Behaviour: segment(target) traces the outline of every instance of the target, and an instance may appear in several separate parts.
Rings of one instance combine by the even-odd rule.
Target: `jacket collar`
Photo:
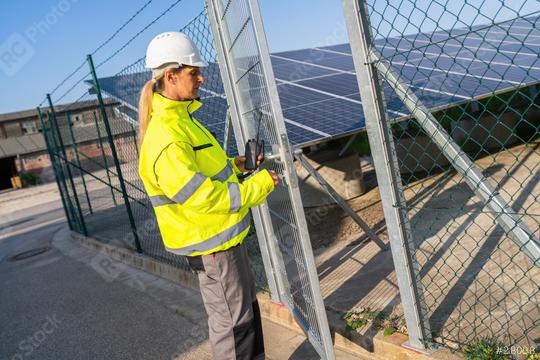
[[[191,100],[181,101],[173,100],[165,97],[159,93],[155,92],[153,95],[152,104],[152,111],[155,112],[173,111],[178,112],[188,112],[186,113],[191,114],[202,106],[201,102],[195,99]]]

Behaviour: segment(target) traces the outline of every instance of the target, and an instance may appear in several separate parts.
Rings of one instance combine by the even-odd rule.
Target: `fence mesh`
[[[222,33],[221,45],[223,49],[223,55],[227,60],[230,79],[231,92],[236,93],[239,126],[245,138],[263,140],[266,153],[278,153],[287,151],[289,144],[279,104],[277,89],[272,87],[274,80],[265,38],[261,34],[262,23],[258,15],[258,3],[250,1],[216,0],[214,2],[216,20]],[[262,217],[272,231],[268,236],[270,242],[275,242],[274,246],[269,245],[275,276],[281,279],[280,299],[287,305],[317,351],[322,358],[333,358],[331,341],[314,263],[312,250],[298,189],[292,182],[298,182],[292,163],[292,154],[288,153],[291,159],[265,163],[264,167],[273,170],[289,183],[279,186],[268,196]]]
[[[140,89],[151,76],[150,71],[144,67],[145,58],[141,58],[123,69],[113,76],[99,77],[99,63],[96,70],[99,89],[95,88],[92,76],[92,68],[88,65],[79,67],[70,77],[78,80],[53,102],[49,112],[42,114],[44,133],[62,195],[71,229],[101,241],[144,253],[170,265],[188,269],[187,263],[184,258],[165,251],[161,240],[154,213],[138,174],[137,106]],[[197,114],[216,135],[217,139],[224,140],[224,133],[227,105],[216,60],[216,55],[206,13],[202,12],[180,30],[187,34],[195,41],[203,58],[211,65],[204,69],[205,83],[201,89],[201,101],[205,104]],[[259,287],[265,287],[264,273],[261,268],[257,275]],[[77,100],[67,104],[60,103],[66,98],[74,98],[78,90],[80,94]],[[102,96],[103,110],[97,97],[98,93]],[[235,147],[229,144],[232,153],[236,152]]]
[[[454,347],[460,347],[484,339],[511,347],[522,346],[520,354],[507,352],[510,356],[522,357],[526,349],[531,352],[539,344],[540,330],[538,239],[540,235],[540,102],[538,97],[540,37],[540,8],[537,2],[448,2],[413,0],[391,1],[371,0],[367,2],[373,38],[371,56],[384,84],[387,109],[415,115],[395,122],[391,127],[404,190],[405,204],[401,204],[408,214],[412,230],[414,254],[419,266],[414,275],[422,285],[432,333],[436,342]],[[432,113],[436,126],[430,127],[428,113]]]
[[[404,191],[405,203],[399,205],[407,212],[413,232],[414,256],[419,266],[415,276],[422,285],[429,321],[435,342],[456,348],[486,338],[504,345],[533,349],[540,339],[540,271],[532,256],[540,235],[540,101],[538,97],[540,73],[540,8],[536,1],[506,2],[456,1],[452,3],[422,0],[368,0],[367,4],[374,41],[373,62],[384,82],[385,95]],[[169,264],[188,269],[183,258],[164,251],[153,213],[137,173],[138,149],[136,127],[138,93],[150,74],[144,67],[144,59],[139,59],[112,77],[101,77],[97,69],[103,104],[101,109],[88,65],[80,65],[69,77],[78,80],[52,103],[53,107],[42,113],[43,130],[70,227],[75,231],[146,254]],[[228,21],[238,27],[230,29],[230,44],[239,60],[235,80],[253,92],[241,95],[251,97],[253,109],[244,108],[244,116],[263,116],[261,132],[270,143],[279,143],[268,119],[269,99],[257,92],[264,91],[253,43],[245,39],[246,8],[232,6],[230,1],[221,1],[224,17],[239,16]],[[299,318],[316,325],[313,306],[306,294],[309,287],[298,238],[287,224],[293,223],[291,205],[281,198],[278,190],[271,198],[270,209],[285,262],[282,275],[290,280],[289,290]],[[219,140],[225,141],[224,131],[227,106],[208,20],[204,11],[182,29],[196,42],[209,66],[203,70],[206,82],[201,91],[203,106],[197,115]],[[412,116],[395,119],[397,113],[433,114],[439,130],[449,136],[437,145],[425,119]],[[264,272],[260,263],[255,263],[259,286],[264,286]],[[509,206],[499,211],[488,205],[493,199]],[[461,151],[458,156],[446,156],[453,143]],[[458,158],[469,159],[469,166],[464,168],[455,164]],[[484,185],[470,179],[476,168]],[[273,169],[283,174],[282,165],[274,164]],[[65,98],[78,98],[73,103],[63,104]],[[319,329],[313,327],[310,334],[316,338]],[[403,100],[416,102],[407,107]],[[345,45],[334,49],[346,52]]]

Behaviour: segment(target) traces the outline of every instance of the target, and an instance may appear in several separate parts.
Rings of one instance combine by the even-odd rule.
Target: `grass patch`
[[[355,331],[362,328],[367,325],[371,325],[378,330],[384,330],[383,335],[388,336],[398,332],[406,335],[407,331],[405,322],[402,316],[397,315],[394,311],[390,312],[379,311],[368,308],[360,308],[362,309],[350,311],[342,315],[341,319],[346,322],[346,331]]]

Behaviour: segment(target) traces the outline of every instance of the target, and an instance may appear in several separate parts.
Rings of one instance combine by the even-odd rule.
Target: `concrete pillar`
[[[346,156],[338,157],[338,150],[321,150],[305,156],[308,161],[345,200],[352,199],[365,193],[365,190],[359,154],[353,154]],[[308,174],[298,161],[294,163],[298,176],[300,190],[304,207],[314,207],[335,203],[321,187],[317,181]]]

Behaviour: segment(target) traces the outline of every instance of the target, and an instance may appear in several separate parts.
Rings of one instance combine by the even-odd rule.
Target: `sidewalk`
[[[539,269],[521,269],[518,265],[528,264],[522,253],[504,233],[495,228],[491,217],[482,210],[482,203],[463,183],[459,175],[451,172],[434,176],[406,186],[405,197],[414,205],[409,214],[417,239],[421,239],[416,253],[422,272],[426,301],[434,324],[443,335],[465,342],[470,341],[467,334],[479,334],[483,331],[500,330],[515,337],[524,331],[518,327],[523,324],[529,326],[538,316],[538,307],[534,301],[516,304],[515,300],[524,295],[536,294],[540,273]],[[365,357],[413,359],[421,356],[400,347],[407,338],[397,334],[381,339],[369,323],[357,332],[344,332],[345,323],[340,317],[343,313],[362,308],[388,311],[400,305],[396,276],[390,250],[382,251],[372,242],[368,242],[353,221],[339,210],[328,207],[321,213],[307,214],[313,242],[321,245],[315,252],[322,293],[336,343],[344,338],[352,339]],[[497,155],[497,166],[491,166],[491,157],[475,161],[495,184],[508,183],[502,196],[514,206],[527,209],[529,215],[522,220],[532,228],[537,228],[539,209],[534,197],[540,190],[539,154],[521,145]],[[377,189],[372,187],[366,194],[348,203],[387,243],[381,204]],[[278,338],[276,342],[283,353],[293,354],[303,341],[291,334],[288,341]],[[492,314],[505,308],[515,317],[510,328],[502,326]],[[117,249],[115,256],[135,265],[143,262],[142,258],[126,249]],[[157,260],[141,267],[150,270],[165,269]],[[168,272],[175,284],[179,283],[181,269]],[[438,351],[432,357],[439,358],[449,357],[448,351]],[[512,254],[512,266],[501,267]],[[296,348],[286,350],[284,344],[296,343]],[[393,350],[380,354],[379,349],[392,346]],[[529,179],[525,188],[516,179]],[[521,286],[516,286],[514,279],[521,279]],[[279,315],[275,321],[287,324]],[[89,245],[96,249],[104,244]],[[199,347],[193,346],[193,350],[197,355]]]
[[[56,234],[53,240],[53,245],[65,255],[92,268],[108,282],[121,283],[152,298],[155,302],[170,309],[171,313],[184,318],[189,324],[188,336],[182,338],[182,342],[177,345],[177,352],[172,359],[179,360],[189,359],[198,360],[212,360],[211,349],[207,336],[208,331],[206,323],[207,319],[199,292],[125,264],[102,253],[79,246],[73,243],[70,232],[66,227]],[[306,339],[304,335],[271,321],[267,317],[263,317],[263,327],[267,359],[271,360],[294,359],[301,360],[316,359],[318,356]],[[337,359],[350,360],[359,358],[341,351],[336,352]]]

